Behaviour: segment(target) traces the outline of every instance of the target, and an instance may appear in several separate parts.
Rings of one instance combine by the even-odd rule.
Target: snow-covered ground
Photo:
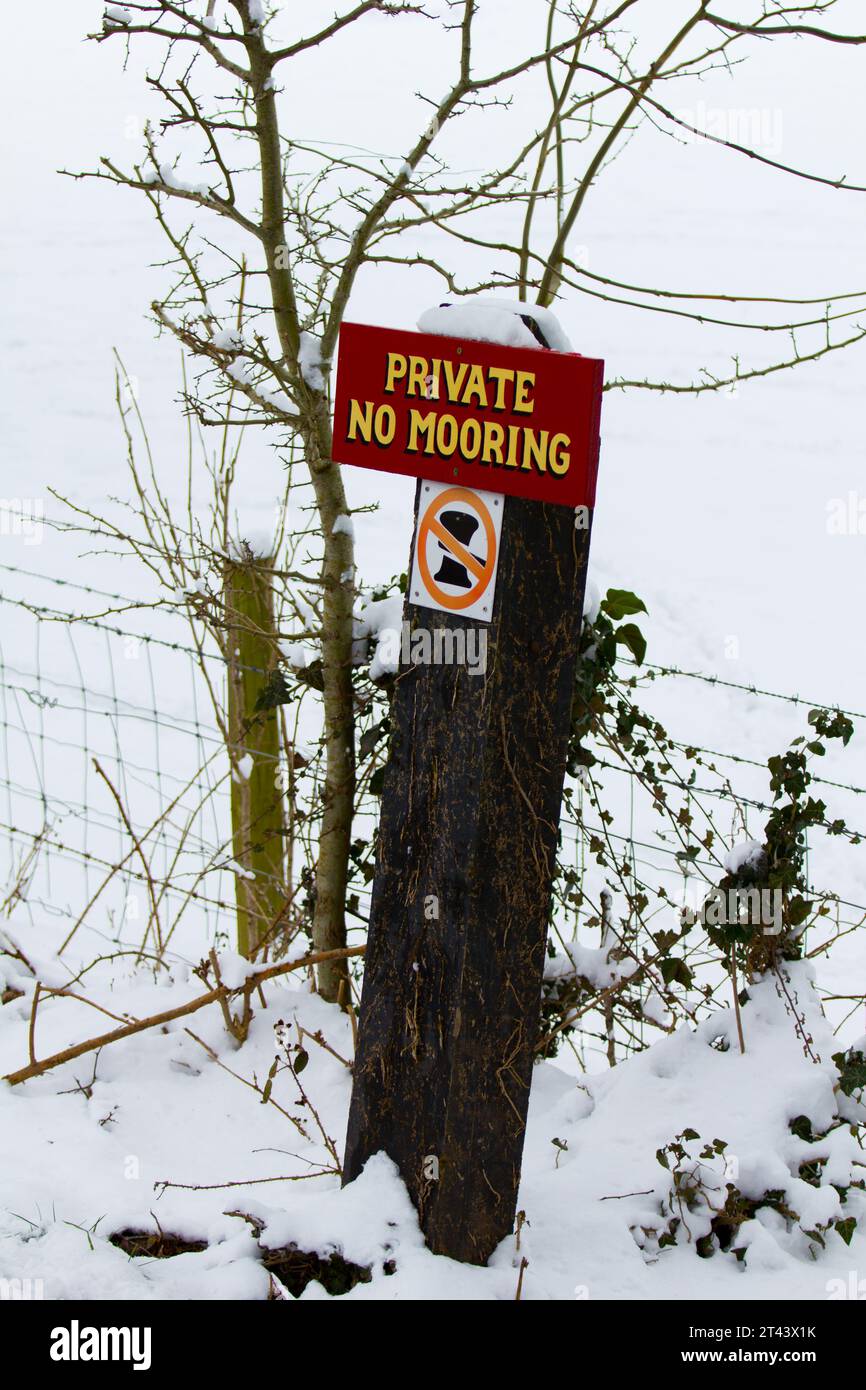
[[[805,1115],[817,1135],[834,1117],[835,1042],[817,1010],[807,965],[795,966],[788,989],[811,1034],[807,1056],[783,992],[767,980],[742,1012],[747,1053],[740,1055],[732,1010],[721,1010],[694,1032],[688,1026],[613,1070],[580,1080],[545,1062],[535,1069],[520,1200],[526,1219],[519,1238],[503,1241],[486,1270],[459,1264],[426,1251],[413,1210],[393,1165],[383,1155],[371,1160],[361,1178],[341,1192],[327,1143],[342,1147],[350,1089],[351,1030],[347,1019],[301,985],[271,981],[243,1048],[234,1048],[214,1007],[105,1048],[18,1087],[0,1089],[0,1278],[39,1281],[46,1299],[262,1298],[274,1293],[262,1252],[293,1247],[326,1260],[334,1254],[370,1273],[347,1296],[388,1299],[514,1299],[521,1260],[527,1258],[521,1297],[532,1299],[826,1299],[850,1288],[850,1271],[865,1268],[866,1234],[858,1230],[848,1245],[829,1223],[866,1214],[863,1193],[852,1192],[843,1210],[837,1189],[847,1187],[860,1150],[846,1126],[812,1145],[791,1133],[790,1123]],[[88,996],[116,1015],[143,1018],[172,1010],[204,991],[180,969],[153,984],[111,962],[89,973]],[[773,1191],[799,1219],[790,1223],[768,1206],[739,1226],[729,1249],[701,1259],[694,1248],[727,1197],[729,1182],[748,1200]],[[112,1024],[72,1000],[54,1000],[39,1009],[37,1039],[40,1057]],[[20,1066],[33,990],[0,1010],[0,1070]],[[165,1233],[208,1247],[164,1259],[131,1257],[108,1238],[128,1232]],[[671,1192],[676,1168],[700,1177],[707,1200],[680,1207]],[[685,1158],[663,1167],[656,1152],[691,1130]],[[817,1187],[797,1176],[805,1159],[826,1159]],[[285,1066],[286,1047],[297,1064],[299,1043],[310,1060],[296,1078]],[[675,1215],[681,1218],[676,1244],[658,1246]],[[276,1054],[282,1059],[266,1104],[261,1096]],[[305,1286],[302,1297],[326,1297],[320,1278]],[[703,1146],[720,1139],[726,1148],[702,1163]],[[6,977],[28,987],[24,971]]]
[[[153,1182],[223,1183],[295,1173],[322,1158],[277,1110],[218,1067],[180,1024],[106,1049],[89,1096],[90,1057],[0,1096],[0,1275],[44,1278],[47,1297],[260,1297],[268,1288],[249,1223],[223,1212],[239,1208],[265,1222],[261,1240],[313,1249],[338,1240],[347,1259],[366,1266],[394,1258],[397,1272],[357,1286],[351,1297],[514,1297],[515,1249],[501,1249],[489,1271],[455,1267],[424,1252],[403,1192],[385,1163],[341,1195],[334,1177],[155,1196]],[[650,660],[866,713],[859,611],[866,570],[866,528],[834,535],[827,523],[835,499],[863,500],[862,345],[715,397],[607,392],[592,565],[596,585],[633,588],[646,601]],[[164,282],[163,243],[135,195],[57,177],[56,168],[90,168],[101,153],[132,158],[148,111],[136,59],[123,76],[116,49],[79,42],[100,21],[101,5],[45,0],[40,10],[39,86],[20,54],[33,32],[26,6],[9,13],[3,54],[3,157],[8,200],[0,232],[0,291],[4,306],[0,494],[59,514],[49,486],[89,508],[128,490],[113,394],[113,346],[125,361],[163,469],[185,452],[178,355],[144,318]],[[550,1063],[536,1069],[521,1205],[527,1212],[525,1297],[827,1297],[827,1280],[866,1268],[866,1241],[830,1235],[817,1260],[768,1225],[753,1233],[745,1265],[729,1254],[700,1261],[685,1242],[650,1257],[629,1228],[651,1223],[670,1181],[654,1154],[686,1127],[724,1141],[756,1183],[785,1154],[787,1121],[825,1106],[831,1039],[815,1035],[821,1067],[806,1059],[779,1000],[765,999],[746,1012],[747,1056],[710,1049],[709,1039],[677,1034],[609,1075],[579,1081]],[[646,127],[607,171],[588,199],[576,239],[591,270],[626,281],[694,290],[815,297],[859,288],[864,268],[863,197],[777,176],[705,143],[678,145]],[[760,114],[782,161],[864,183],[861,133],[866,99],[860,56],[793,43],[782,55],[756,54],[734,80],[712,73],[688,99]],[[605,359],[610,377],[692,380],[702,366],[722,376],[737,352],[745,367],[773,360],[788,348],[746,331],[696,326],[570,294],[557,309],[575,349]],[[421,108],[397,61],[397,39],[383,24],[368,64],[355,63],[350,41],[323,103],[312,66],[307,91],[283,98],[299,133],[394,152],[394,130],[414,130]],[[803,730],[805,708],[721,686],[663,678],[646,696],[676,739],[763,762]],[[293,1013],[346,1056],[351,1044],[345,1022],[299,986],[273,985],[245,1048],[232,1054],[217,1010],[207,1010],[189,1025],[230,1066],[263,1082],[273,1058],[273,1023]],[[346,470],[351,507],[379,503],[377,515],[355,517],[359,572],[369,587],[406,568],[413,489],[404,479]],[[127,595],[154,597],[136,566],[82,552],[81,541],[47,527],[38,535],[0,533],[0,564]],[[352,319],[412,328],[442,288],[428,271],[381,267],[361,278],[349,312]],[[199,988],[179,961],[172,980],[155,984],[105,966],[88,977],[88,994],[114,1013],[145,1016],[189,999]],[[810,846],[810,878],[854,905],[866,904],[865,848],[819,837]],[[341,1150],[350,1077],[344,1065],[312,1043],[305,1079],[327,1131]],[[244,525],[267,528],[281,474],[265,443],[250,439],[243,452]],[[153,1222],[211,1246],[169,1261],[129,1260],[104,1237]],[[151,680],[134,662],[118,670],[120,695],[158,703],[169,723],[191,713],[158,651]],[[62,638],[34,653],[34,623],[20,611],[4,611],[4,664],[63,672]],[[864,993],[866,950],[858,930],[818,964],[821,985],[847,995]],[[40,1055],[96,1030],[93,1011],[63,999],[39,1010]],[[0,1071],[26,1062],[28,997],[0,1008]],[[822,776],[866,788],[866,724],[860,719],[850,747],[825,759]],[[12,922],[30,953],[48,961],[63,935],[49,912]],[[46,583],[0,570],[0,593],[45,604],[59,599]],[[829,810],[866,829],[866,794],[825,788]],[[738,767],[736,785],[759,801],[767,795],[764,773]],[[521,0],[496,0],[504,32],[523,23]],[[436,90],[442,52],[430,50],[422,84]],[[75,767],[70,802],[97,796]],[[839,28],[857,29],[858,6],[840,6]],[[848,1042],[866,1027],[861,1006],[844,1026]],[[51,770],[62,778],[69,754],[57,750]],[[188,941],[187,960],[198,960],[207,944]],[[70,606],[99,609],[74,592]]]

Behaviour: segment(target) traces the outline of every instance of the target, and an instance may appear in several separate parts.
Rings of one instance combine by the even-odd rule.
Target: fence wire
[[[0,569],[16,590],[0,594],[0,902],[36,923],[57,919],[63,940],[83,925],[98,939],[116,946],[140,943],[156,908],[163,916],[162,940],[167,955],[196,960],[213,944],[232,944],[235,934],[235,866],[232,852],[230,763],[211,699],[211,687],[224,688],[226,662],[217,650],[200,650],[191,640],[184,613],[164,606],[139,604],[127,596],[3,563]],[[586,839],[594,835],[614,842],[637,876],[672,885],[682,884],[684,871],[676,846],[635,820],[635,779],[626,767],[601,759],[597,768],[627,778],[628,823],[615,830],[585,814],[579,785],[571,787],[579,814],[564,813],[561,824],[562,852],[579,871],[587,869]],[[825,708],[829,706],[692,671],[650,664],[645,667],[656,680],[704,681],[761,699]],[[114,613],[78,611],[78,606],[44,602],[46,589],[127,608],[122,624]],[[747,769],[765,766],[747,755],[679,743],[676,748]],[[369,903],[369,885],[353,886],[349,910],[353,930],[363,930]],[[856,925],[866,906],[838,896],[836,930]],[[726,788],[686,784],[672,772],[667,784],[696,797],[726,798]],[[862,797],[866,786],[815,777],[825,785]],[[716,874],[720,864],[710,857],[694,859],[690,868]],[[738,803],[765,813],[766,802],[737,794]]]

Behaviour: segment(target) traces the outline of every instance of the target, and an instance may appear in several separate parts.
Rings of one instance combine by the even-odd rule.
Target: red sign
[[[594,505],[598,461],[603,362],[574,354],[527,348],[508,348],[484,342],[345,323],[340,334],[332,458],[337,462],[574,507]]]

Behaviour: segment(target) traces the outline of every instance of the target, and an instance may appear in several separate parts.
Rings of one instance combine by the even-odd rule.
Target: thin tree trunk
[[[331,429],[326,406],[322,401],[319,430],[309,445],[308,459],[325,541],[322,576],[324,580],[322,650],[326,755],[326,771],[317,866],[313,932],[314,949],[318,952],[336,951],[346,946],[345,908],[355,789],[354,710],[352,663],[354,578],[354,551],[352,535],[342,530],[334,535],[333,526],[338,517],[346,514],[347,506],[339,466],[330,462]],[[347,959],[337,958],[322,962],[317,971],[319,991],[326,1000],[349,1004]]]
[[[281,346],[286,384],[298,400],[301,428],[316,499],[324,548],[322,575],[324,581],[322,651],[326,765],[321,830],[316,877],[313,940],[316,951],[328,951],[345,947],[345,903],[355,786],[354,717],[351,665],[353,628],[354,562],[353,538],[347,530],[334,533],[334,522],[348,511],[339,466],[331,462],[331,428],[326,394],[306,381],[299,367],[300,326],[285,238],[283,170],[274,91],[270,82],[272,65],[259,30],[250,21],[245,5],[240,7],[255,95],[262,195],[262,234],[274,319]],[[345,960],[323,962],[318,974],[319,991],[328,1001],[347,1000]]]

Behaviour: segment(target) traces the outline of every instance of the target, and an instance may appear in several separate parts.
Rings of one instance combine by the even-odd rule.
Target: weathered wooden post
[[[400,1168],[433,1251],[481,1264],[513,1228],[540,996],[594,498],[602,363],[577,356],[346,325],[342,339],[335,422],[335,458],[421,475],[416,494],[416,529],[405,617],[412,640],[431,618],[443,652],[461,629],[479,625],[486,640],[486,669],[436,661],[402,666],[393,699],[390,757],[385,778],[344,1174],[350,1182],[373,1153],[384,1149]]]
[[[267,928],[277,922],[287,900],[285,872],[285,797],[277,781],[280,764],[280,734],[277,708],[260,698],[268,685],[268,674],[279,659],[271,572],[273,561],[250,554],[225,561],[224,598],[228,656],[227,709],[231,764],[231,806],[233,855],[236,866],[237,948],[240,954],[251,958]]]

